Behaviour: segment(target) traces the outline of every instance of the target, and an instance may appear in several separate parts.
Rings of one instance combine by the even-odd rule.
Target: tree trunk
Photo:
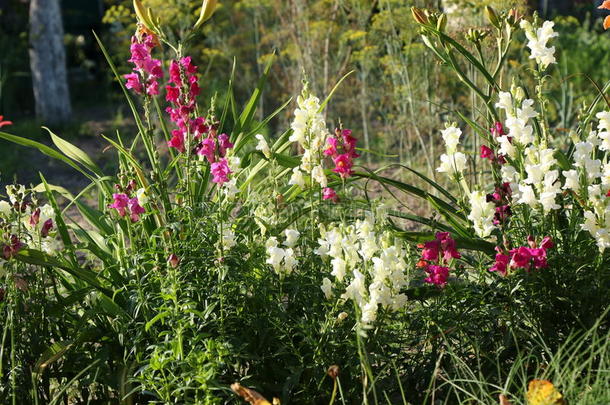
[[[30,26],[30,47],[29,52],[36,112],[37,117],[46,123],[53,124],[59,124],[68,121],[71,115],[71,108],[69,90],[67,80],[65,47],[63,41],[64,34],[59,0],[30,0],[29,18]]]

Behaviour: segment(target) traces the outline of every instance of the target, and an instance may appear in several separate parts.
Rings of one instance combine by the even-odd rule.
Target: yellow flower
[[[526,395],[528,405],[565,405],[566,403],[562,395],[554,386],[550,381],[544,380],[531,380],[528,386],[528,391]]]
[[[606,0],[597,8],[601,9],[605,9],[610,10],[610,0]],[[610,27],[610,16],[607,16],[604,20],[603,25],[604,29],[609,29]]]

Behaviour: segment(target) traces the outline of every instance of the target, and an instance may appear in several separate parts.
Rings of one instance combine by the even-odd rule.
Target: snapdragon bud
[[[133,3],[134,9],[139,23],[140,23],[150,30],[153,26],[150,16],[149,10],[142,4],[141,0],[134,0]]]
[[[429,21],[427,17],[424,12],[420,9],[416,7],[411,7],[411,12],[413,17],[416,21],[417,23],[422,24],[428,24]]]
[[[485,9],[485,13],[490,23],[495,27],[499,29],[501,28],[501,23],[495,11],[492,7],[486,5]]]
[[[204,23],[211,18],[215,11],[217,6],[218,0],[203,0],[202,6],[199,18],[195,24],[193,28],[196,30]]]

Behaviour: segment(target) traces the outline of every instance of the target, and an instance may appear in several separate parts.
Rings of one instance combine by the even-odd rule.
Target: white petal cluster
[[[542,26],[538,28],[534,28],[531,23],[523,19],[520,24],[521,28],[525,31],[526,36],[528,40],[527,45],[531,52],[530,59],[535,59],[539,66],[544,69],[550,65],[556,63],[556,59],[554,55],[555,51],[555,47],[548,47],[547,44],[550,39],[559,36],[553,29],[555,23],[551,21],[545,21]]]
[[[520,107],[515,108],[513,98],[510,92],[500,92],[498,104],[496,102],[496,107],[505,111],[507,117],[505,125],[508,130],[508,134],[497,138],[500,145],[499,153],[514,158],[516,155],[516,149],[513,145],[512,142],[525,146],[534,142],[533,127],[529,124],[529,120],[538,116],[538,114],[533,107],[534,102],[531,98],[523,100]]]
[[[473,223],[476,234],[482,238],[487,238],[495,228],[493,222],[495,211],[495,206],[492,202],[488,202],[485,192],[480,191],[473,191],[470,195],[470,202],[471,210],[468,219]]]
[[[254,136],[258,141],[258,143],[256,147],[256,150],[261,151],[266,158],[271,158],[271,150],[265,138],[262,134],[258,134]]]
[[[604,151],[610,151],[610,111],[604,111],[604,112],[597,113],[595,117],[599,119],[598,130],[597,136],[598,136],[601,142],[600,149]]]
[[[460,176],[465,169],[467,161],[466,155],[460,152],[457,152],[457,148],[462,131],[453,124],[447,126],[446,129],[441,131],[442,136],[446,147],[446,153],[441,155],[440,160],[441,160],[441,164],[436,170],[441,173],[445,173],[451,176]]]
[[[267,258],[266,263],[271,265],[276,273],[280,275],[286,275],[292,273],[298,262],[294,248],[296,247],[300,234],[297,230],[286,229],[284,233],[285,237],[283,244],[284,248],[281,247],[276,237],[271,237],[266,241]]]
[[[298,107],[294,111],[294,119],[291,125],[293,132],[289,139],[292,142],[297,142],[304,151],[299,168],[294,170],[290,183],[303,188],[305,184],[303,177],[303,172],[311,174],[313,179],[323,187],[327,187],[327,181],[326,176],[322,168],[322,152],[329,134],[324,118],[320,111],[321,109],[320,102],[318,98],[312,95],[303,94],[297,98]]]
[[[389,233],[377,233],[373,214],[368,214],[366,219],[357,221],[354,225],[345,226],[341,225],[328,228],[321,226],[321,236],[318,241],[319,245],[315,252],[327,261],[331,268],[330,275],[334,276],[334,282],[329,284],[330,279],[324,278],[321,288],[328,299],[334,296],[333,290],[342,290],[341,300],[353,300],[358,306],[361,313],[361,323],[370,324],[374,322],[380,307],[397,310],[405,306],[407,297],[399,291],[407,284],[406,273],[405,251],[399,241],[394,241]]]

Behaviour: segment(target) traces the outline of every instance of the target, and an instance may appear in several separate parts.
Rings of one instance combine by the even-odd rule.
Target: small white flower
[[[450,175],[461,174],[464,170],[466,166],[466,157],[462,152],[457,152],[450,155],[444,154],[440,156],[441,161],[441,165],[436,169],[438,172],[450,174]]]
[[[529,185],[519,184],[519,190],[521,194],[521,197],[518,202],[522,204],[526,204],[535,209],[538,204],[538,200],[534,192],[533,188]]]
[[[281,263],[284,258],[285,254],[284,249],[272,246],[267,249],[268,257],[266,263],[272,265],[276,273],[280,273],[281,269]]]
[[[336,277],[338,281],[343,281],[344,278],[346,273],[346,262],[341,258],[337,257],[332,259],[331,263],[333,268],[331,274]]]
[[[321,165],[319,165],[314,167],[311,173],[312,176],[315,181],[320,184],[321,187],[323,188],[327,187],[327,178]]]
[[[473,223],[476,234],[482,238],[487,238],[495,228],[493,222],[495,211],[495,205],[491,202],[487,202],[486,194],[481,191],[473,191],[470,196],[471,211],[468,218]]]
[[[578,191],[580,187],[579,180],[579,175],[577,171],[573,169],[572,170],[564,171],[562,173],[566,180],[564,185],[562,188],[565,190],[569,189],[574,191]]]
[[[331,280],[325,277],[323,280],[323,284],[322,284],[321,288],[326,298],[327,299],[328,299],[332,298],[333,294],[332,289],[332,284]]]
[[[138,202],[139,205],[142,206],[142,207],[149,202],[149,198],[144,188],[141,188],[136,191],[136,195]]]
[[[258,134],[254,136],[258,139],[258,143],[256,147],[256,150],[258,150],[262,152],[265,157],[270,158],[271,158],[271,150],[266,140],[262,134]]]
[[[461,129],[460,129],[455,126],[450,126],[441,131],[442,137],[445,143],[446,147],[447,153],[451,154],[455,152],[458,144],[459,144],[459,140],[462,133]]]
[[[286,239],[284,243],[285,246],[290,247],[294,247],[296,244],[300,236],[300,233],[296,230],[290,229],[286,229],[284,233],[285,233]]]
[[[306,188],[305,187],[305,180],[302,172],[301,172],[299,167],[295,167],[292,171],[292,175],[289,181],[289,185],[296,185],[302,189]]]
[[[500,91],[498,97],[499,95],[499,100],[495,105],[496,107],[504,110],[509,114],[511,114],[513,110],[513,105],[512,96],[510,92],[504,92]]]
[[[340,322],[344,320],[348,317],[348,314],[346,312],[342,312],[338,314],[337,319]]]

